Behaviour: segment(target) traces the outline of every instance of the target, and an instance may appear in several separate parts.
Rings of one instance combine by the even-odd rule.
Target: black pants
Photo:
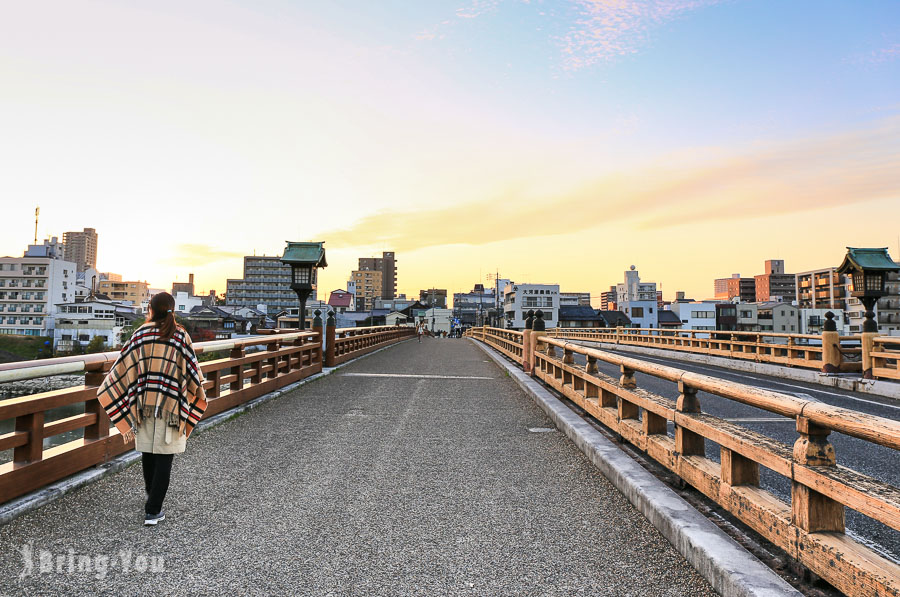
[[[162,504],[168,489],[173,458],[174,454],[157,454],[142,452],[142,462],[145,487],[148,497],[145,506],[145,514],[157,515],[162,509]]]

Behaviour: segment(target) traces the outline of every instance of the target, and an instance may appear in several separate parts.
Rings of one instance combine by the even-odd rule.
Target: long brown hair
[[[149,304],[152,314],[148,313],[147,320],[148,323],[154,323],[159,329],[160,335],[162,340],[167,341],[171,338],[177,329],[177,325],[174,312],[175,306],[175,300],[172,295],[166,292],[161,292],[152,297]]]

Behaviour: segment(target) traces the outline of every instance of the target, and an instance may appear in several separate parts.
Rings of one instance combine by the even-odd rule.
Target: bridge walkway
[[[143,486],[138,465],[69,494],[0,528],[0,594],[276,594],[321,595],[474,594],[713,595],[711,587],[559,431],[530,399],[469,340],[427,339],[402,343],[357,361],[190,439],[187,453],[176,457],[164,521],[157,527],[142,527]],[[42,571],[40,555],[56,558],[55,564]]]

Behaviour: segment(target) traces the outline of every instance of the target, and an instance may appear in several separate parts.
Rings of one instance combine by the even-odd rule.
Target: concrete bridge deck
[[[561,432],[538,430],[554,427],[544,413],[480,349],[467,340],[407,341],[355,362],[190,439],[187,453],[176,458],[164,522],[157,527],[142,527],[143,484],[139,465],[105,478],[0,527],[0,594],[282,594],[335,595],[460,594],[711,595],[713,589]],[[60,559],[42,573],[40,554]],[[163,558],[156,571],[141,571],[152,557]],[[31,574],[19,579],[26,556],[32,564]]]

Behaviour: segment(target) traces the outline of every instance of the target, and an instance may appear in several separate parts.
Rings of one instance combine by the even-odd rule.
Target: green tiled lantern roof
[[[285,263],[311,263],[318,267],[327,267],[327,263],[325,257],[324,242],[296,242],[286,241],[287,245],[281,261]]]
[[[851,272],[855,270],[900,271],[900,267],[890,258],[887,248],[859,248],[847,247],[848,252],[837,272],[841,274]]]

